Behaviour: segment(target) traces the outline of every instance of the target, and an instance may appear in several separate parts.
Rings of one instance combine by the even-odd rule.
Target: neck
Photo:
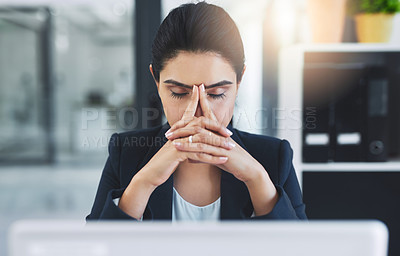
[[[219,177],[220,176],[220,172],[219,168],[214,165],[209,164],[205,163],[191,163],[187,160],[185,161],[180,163],[174,173],[174,177],[178,177],[181,178],[186,177],[191,179],[194,178],[209,178],[212,180]]]
[[[209,172],[214,171],[218,169],[215,165],[213,165],[206,163],[192,163],[188,161],[190,160],[185,160],[178,165],[177,170],[181,169],[185,169],[185,172],[190,171],[188,172],[198,173],[199,171],[204,172]]]

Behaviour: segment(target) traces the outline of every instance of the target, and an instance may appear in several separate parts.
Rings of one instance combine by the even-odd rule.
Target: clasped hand
[[[261,164],[257,161],[245,150],[231,138],[232,132],[222,125],[219,122],[214,114],[208,101],[203,83],[200,87],[194,85],[191,100],[184,113],[183,117],[179,121],[172,125],[170,129],[166,132],[165,136],[170,140],[177,150],[182,151],[195,153],[197,159],[202,159],[202,161],[196,161],[189,158],[189,162],[202,162],[212,164],[232,174],[238,179],[244,182],[248,182],[257,179],[265,171]],[[220,157],[222,163],[217,164],[214,162],[207,162],[207,159],[211,159],[214,156]],[[204,116],[195,117],[195,113],[199,103],[203,112]]]

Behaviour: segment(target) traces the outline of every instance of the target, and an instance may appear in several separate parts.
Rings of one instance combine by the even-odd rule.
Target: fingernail
[[[164,133],[166,134],[170,132],[171,128],[169,129]]]
[[[227,157],[219,157],[220,160],[227,160],[229,158]]]
[[[205,90],[204,84],[200,84],[202,85],[200,86],[202,91],[204,92]]]
[[[173,133],[174,132],[169,132],[164,135],[168,138],[169,137],[173,134]]]
[[[233,148],[237,145],[232,142],[228,142],[228,145]]]
[[[181,146],[181,143],[179,142],[173,141],[173,144],[177,146]]]
[[[195,89],[195,85],[193,85],[193,90],[192,91],[194,95]]]
[[[230,130],[226,128],[227,133],[230,135],[234,134],[230,131]]]

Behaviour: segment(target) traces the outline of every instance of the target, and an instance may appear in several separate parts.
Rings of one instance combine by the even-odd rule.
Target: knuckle
[[[196,126],[195,126],[194,130],[196,133],[200,133],[202,131],[202,127]]]
[[[206,117],[204,116],[200,116],[202,117],[199,117],[201,123],[204,124],[206,120]]]
[[[202,117],[198,117],[194,122],[195,124],[200,126],[202,123]]]
[[[184,132],[186,132],[190,131],[190,126],[186,126],[188,125],[184,126],[180,129]]]
[[[222,139],[221,142],[221,144],[226,146],[227,144],[228,146],[229,139]]]
[[[209,138],[210,143],[214,145],[218,145],[217,146],[219,145],[218,140],[219,139],[214,136],[211,136],[213,137]]]
[[[203,133],[199,133],[198,135],[199,139],[201,142],[205,142],[206,140],[206,135]]]
[[[205,145],[201,143],[198,143],[197,145],[197,149],[202,150],[204,150],[205,149]]]

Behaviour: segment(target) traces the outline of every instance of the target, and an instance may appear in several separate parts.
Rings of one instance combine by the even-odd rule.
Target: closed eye
[[[226,97],[225,93],[220,93],[222,94],[207,94],[214,99],[221,99],[225,97]]]
[[[177,98],[180,99],[184,97],[186,95],[190,93],[176,93],[172,91],[171,90],[171,95],[173,98]]]
[[[171,92],[171,96],[174,98],[181,99],[188,94],[190,93],[176,93],[172,91]],[[222,94],[209,94],[207,95],[214,99],[221,99],[225,97],[226,97],[225,93],[220,93]]]

